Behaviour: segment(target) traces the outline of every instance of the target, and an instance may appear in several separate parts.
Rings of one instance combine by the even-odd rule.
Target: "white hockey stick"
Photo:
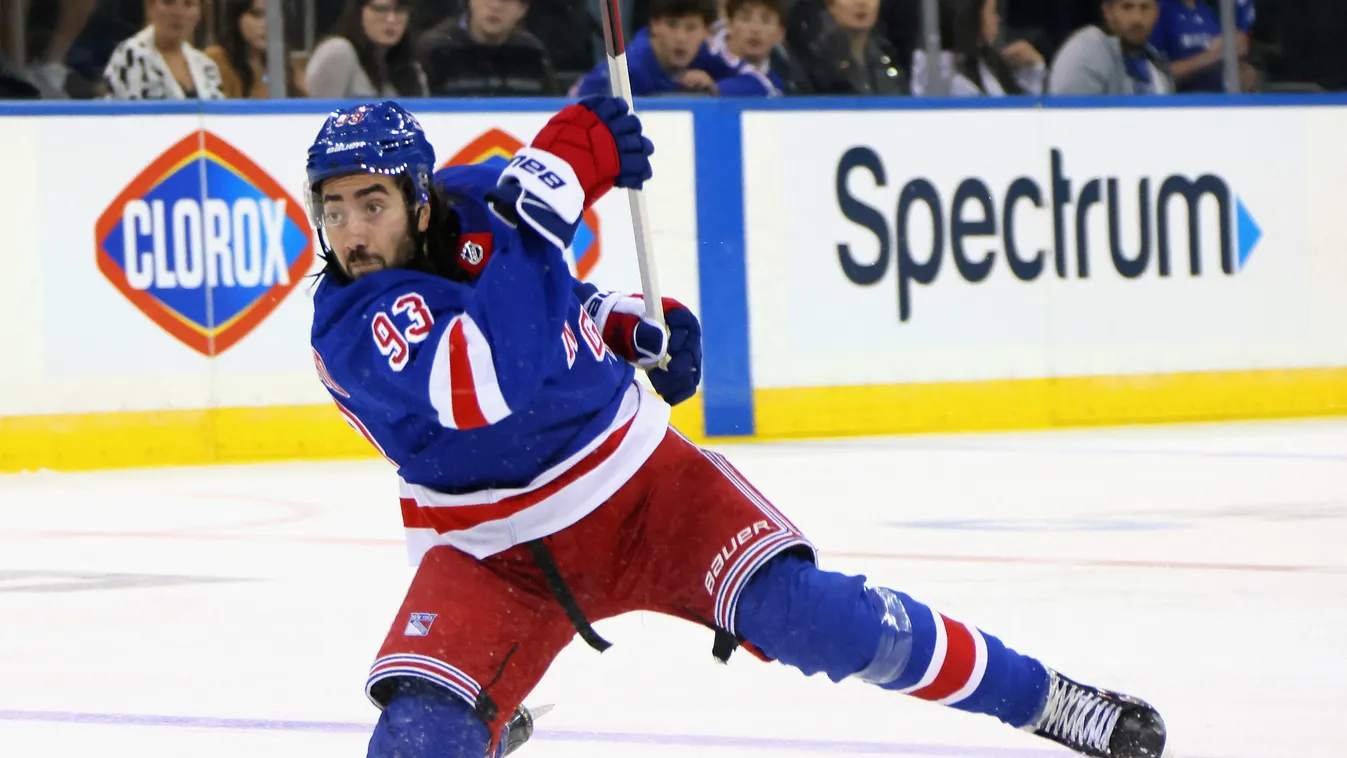
[[[645,308],[645,317],[657,323],[667,331],[655,266],[646,198],[641,190],[628,190]],[[621,21],[620,0],[601,0],[601,15],[609,72],[610,91],[612,96],[622,98],[627,104],[631,112],[635,113],[625,49],[625,44]],[[669,361],[667,352],[658,367],[664,368]]]

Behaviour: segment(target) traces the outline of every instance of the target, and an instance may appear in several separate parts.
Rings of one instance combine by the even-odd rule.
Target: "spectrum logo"
[[[96,226],[96,261],[104,276],[140,310],[172,336],[202,355],[218,355],[240,341],[268,316],[312,267],[314,260],[307,219],[300,204],[271,177],[238,150],[210,132],[200,130],[171,147],[139,174],[100,216]]]
[[[525,145],[504,131],[493,129],[476,138],[443,164],[440,168],[457,165],[484,164],[498,167],[502,170],[515,153]],[[572,245],[577,279],[585,280],[601,257],[599,217],[596,212],[591,208],[584,211]]]
[[[952,177],[941,184],[955,188],[952,197],[928,177],[898,178],[897,203],[875,208],[853,195],[848,184],[852,173],[868,173],[875,186],[888,187],[889,173],[877,151],[861,145],[847,150],[838,163],[835,186],[838,208],[846,219],[873,236],[881,254],[874,262],[858,260],[851,252],[855,229],[836,248],[843,275],[859,286],[879,283],[896,257],[899,322],[911,320],[918,286],[932,285],[942,269],[974,285],[986,279],[996,266],[1004,265],[1016,279],[1028,283],[1053,274],[1063,280],[1115,275],[1126,281],[1209,276],[1235,276],[1246,267],[1264,232],[1227,178],[1209,171],[1194,177],[1178,174],[1144,176],[1126,184],[1116,176],[1068,174],[1065,151],[1053,147],[1037,171],[1025,173],[1003,186],[979,176]],[[1035,215],[1051,219],[1051,235],[1040,238],[1015,230]],[[915,244],[909,230],[914,222],[934,231],[929,246]],[[1215,220],[1215,238],[1208,232],[1204,240],[1202,213]],[[1136,241],[1124,244],[1125,231]]]

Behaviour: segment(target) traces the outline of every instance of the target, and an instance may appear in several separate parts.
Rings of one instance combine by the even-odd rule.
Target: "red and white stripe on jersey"
[[[316,349],[313,349],[313,356],[316,370],[319,376],[320,380],[328,389],[342,397],[349,398],[349,393],[339,386],[331,376],[321,356]]]
[[[442,686],[463,698],[471,705],[475,704],[481,688],[475,680],[456,668],[439,660],[425,656],[412,654],[395,654],[379,658],[372,666],[366,685],[366,694],[375,705],[382,709],[386,705],[375,700],[372,693],[374,686],[382,680],[397,677],[412,677],[427,680]]]
[[[511,413],[501,392],[489,343],[471,317],[464,313],[453,318],[436,346],[429,379],[429,394],[432,405],[438,413],[440,423],[447,428],[464,430],[476,428],[499,422]]]
[[[599,361],[603,360],[608,349],[600,330],[585,310],[581,309],[578,319],[581,334],[594,358]]]
[[[562,340],[567,359],[568,369],[573,367],[578,351],[578,341],[574,333],[569,324],[563,324]]]
[[[619,490],[650,457],[667,432],[670,413],[669,405],[633,382],[628,388],[614,420],[604,432],[567,459],[543,472],[524,487],[449,494],[401,481],[400,500],[411,562],[416,565],[430,548],[447,544],[481,559],[527,541],[550,535],[579,521]]]
[[[815,548],[790,521],[755,488],[720,454],[702,449],[701,454],[709,461],[751,502],[756,505],[773,529],[760,538],[756,529],[744,546],[736,544],[733,551],[722,548],[721,557],[727,564],[716,583],[714,620],[717,626],[735,634],[736,613],[739,597],[749,580],[762,565],[785,550],[796,547],[806,548],[817,559]]]
[[[383,458],[395,467],[399,467],[398,463],[390,458],[382,447],[359,418],[342,404],[343,403],[334,400],[339,411],[348,424],[365,438],[378,452]]]
[[[971,695],[982,681],[988,662],[988,653],[984,637],[978,628],[950,619],[931,609],[936,632],[936,641],[931,660],[921,679],[914,685],[899,691],[918,698],[946,705],[956,704]]]

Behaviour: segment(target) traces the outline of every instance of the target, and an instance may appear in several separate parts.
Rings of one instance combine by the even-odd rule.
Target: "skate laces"
[[[1039,730],[1056,736],[1073,744],[1082,746],[1105,755],[1109,754],[1109,742],[1114,728],[1122,713],[1121,706],[1092,691],[1055,674],[1051,679],[1049,696],[1040,723]]]

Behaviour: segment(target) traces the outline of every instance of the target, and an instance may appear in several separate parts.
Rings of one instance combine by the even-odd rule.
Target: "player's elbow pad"
[[[571,244],[579,225],[585,202],[585,194],[573,169],[563,160],[537,148],[524,148],[519,151],[501,175],[498,185],[486,194],[499,213],[507,208],[516,221],[527,225],[559,249],[565,249]]]

